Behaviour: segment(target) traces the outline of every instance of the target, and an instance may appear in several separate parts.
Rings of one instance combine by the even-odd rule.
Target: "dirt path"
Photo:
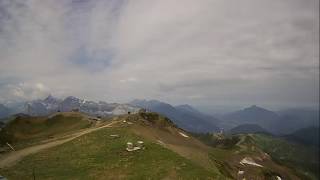
[[[66,138],[61,138],[57,140],[51,141],[44,144],[37,145],[29,147],[16,151],[11,152],[7,154],[2,158],[0,160],[0,168],[9,167],[13,165],[19,161],[26,156],[31,154],[36,153],[42,150],[57,146],[73,140],[74,139],[86,134],[96,131],[103,128],[112,127],[112,125],[118,122],[117,120],[106,125],[94,128],[87,129],[83,131],[79,132],[76,133],[71,135],[67,135]]]
[[[240,147],[240,151],[246,151],[247,150],[247,146],[241,144],[245,141],[246,137],[247,136],[241,136],[240,140],[236,143],[236,146]]]

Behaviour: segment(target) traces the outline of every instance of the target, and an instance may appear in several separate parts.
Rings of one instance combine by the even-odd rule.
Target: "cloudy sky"
[[[71,95],[86,99],[119,102],[126,102],[135,98],[156,99],[175,104],[187,103],[203,107],[218,106],[244,106],[254,104],[269,106],[318,106],[319,92],[319,0],[158,0],[4,0],[0,0],[0,102],[29,100],[44,97],[50,93],[55,96],[62,97]]]

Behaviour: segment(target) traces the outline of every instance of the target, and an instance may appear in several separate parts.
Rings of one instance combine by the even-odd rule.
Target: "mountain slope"
[[[0,174],[10,179],[32,178],[32,174],[30,174],[30,167],[34,172],[36,179],[119,179],[146,179],[144,178],[159,179],[228,179],[217,170],[212,162],[206,163],[197,154],[205,153],[208,147],[191,137],[186,137],[187,133],[179,129],[168,119],[155,113],[143,113],[139,114],[127,115],[114,118],[115,123],[113,127],[103,128],[75,139],[62,145],[57,146],[50,149],[44,150],[33,155],[28,156],[18,163],[10,167],[0,168]],[[144,149],[132,152],[128,152],[125,148],[127,142],[131,142],[135,143],[139,140],[144,142]],[[189,156],[191,151],[195,156]],[[180,133],[185,135],[184,137]]]
[[[248,133],[250,134],[254,133],[269,134],[268,131],[258,125],[254,124],[243,124],[238,126],[237,126],[233,128],[230,131],[229,129],[229,133],[234,134],[248,134]]]
[[[302,179],[306,179],[315,180],[319,179],[319,147],[310,147],[303,145],[295,143],[291,143],[281,138],[277,138],[270,136],[260,134],[256,134],[252,136],[254,141],[257,146],[267,153],[277,162],[294,170],[295,174],[297,174]]]
[[[318,127],[319,125],[319,110],[310,109],[302,108],[295,108],[293,109],[289,109],[283,110],[278,112],[279,115],[284,116],[293,116],[300,120],[299,121],[301,125],[305,125],[306,127],[310,126],[314,126]]]
[[[187,104],[183,104],[185,105],[181,105],[175,106],[176,109],[184,112],[187,112],[200,115],[200,116],[203,115],[203,114],[191,106]]]
[[[225,129],[229,130],[239,125],[244,124],[255,124],[265,129],[269,132],[278,135],[283,135],[290,134],[302,128],[313,126],[318,126],[319,124],[318,119],[319,121],[319,112],[314,110],[301,109],[295,108],[297,109],[292,109],[280,111],[277,113],[254,105],[252,106],[232,113],[226,114],[221,117],[222,121],[219,125]]]
[[[2,104],[0,104],[0,119],[3,118],[4,118],[10,115],[10,109],[5,106]]]
[[[221,126],[227,129],[227,130],[235,127],[242,124],[254,124],[258,125],[272,133],[278,133],[278,131],[275,132],[273,128],[275,123],[276,125],[280,116],[276,114],[276,113],[254,105],[253,106],[231,113],[227,114],[222,117],[223,122],[222,120]]]
[[[143,100],[135,100],[131,102],[130,103],[130,104],[143,108],[159,113],[166,116],[172,120],[176,124],[180,127],[188,131],[197,132],[212,132],[217,131],[220,129],[214,124],[217,124],[217,120],[213,117],[205,115],[196,110],[190,106],[186,106],[186,105],[174,107],[172,105],[162,102],[155,100],[149,100],[151,101]]]
[[[284,136],[284,138],[290,141],[300,143],[306,145],[312,146],[319,147],[319,127],[309,127],[307,128],[303,128],[294,132],[294,133],[287,135]]]
[[[277,112],[280,116],[277,126],[274,126],[275,131],[281,132],[279,133],[283,135],[293,133],[301,128],[305,128],[313,126],[315,127],[319,127],[319,111],[310,109],[301,109],[295,108],[297,109],[290,109]]]
[[[196,137],[208,145],[212,147],[209,153],[210,158],[216,163],[221,172],[224,172],[224,174],[228,174],[234,178],[232,179],[289,179],[296,180],[300,179],[296,173],[290,168],[282,165],[275,161],[256,143],[256,135],[249,134],[239,134],[235,135],[223,134],[219,133],[215,134],[205,133],[207,134],[196,134]],[[270,140],[274,140],[273,139],[270,135]],[[241,174],[238,173],[242,170]],[[303,159],[303,156],[299,158]]]
[[[32,178],[36,175],[36,179],[130,179],[143,179],[147,178],[158,179],[237,179],[239,169],[244,171],[243,178],[250,179],[273,179],[277,176],[286,179],[297,179],[295,175],[287,168],[276,163],[262,151],[254,145],[254,138],[250,135],[240,135],[239,138],[231,138],[232,144],[229,137],[219,134],[212,136],[216,138],[217,146],[209,146],[204,144],[190,134],[180,129],[169,119],[157,113],[148,113],[140,112],[135,114],[117,116],[100,122],[96,126],[87,128],[76,132],[75,134],[86,132],[80,136],[73,136],[71,133],[63,137],[51,139],[50,138],[39,141],[37,147],[47,143],[53,144],[56,141],[63,142],[55,146],[37,151],[30,155],[26,156],[15,164],[11,163],[7,166],[1,166],[0,170],[0,174],[10,179],[19,179]],[[144,143],[143,148],[129,153],[126,149],[127,142],[137,143],[142,140]],[[241,164],[243,159],[261,164],[262,167],[253,166],[249,164]],[[42,134],[44,131],[34,132],[33,135]],[[22,128],[25,123],[18,123],[17,126]],[[87,116],[79,113],[75,113],[84,118]],[[3,164],[3,158],[0,158],[0,165]],[[63,123],[68,119],[61,118]],[[70,140],[65,140],[70,137],[75,137]],[[226,144],[221,147],[219,143]],[[74,122],[82,121],[79,119]],[[20,152],[25,149],[19,149]]]
[[[58,135],[59,134],[70,133],[74,131],[87,128],[94,124],[90,121],[88,117],[79,113],[59,113],[49,117],[42,117],[20,116],[16,117],[5,125],[0,132],[0,144],[4,144],[8,142],[14,144],[22,142],[25,143],[33,141],[37,141]]]
[[[203,113],[199,111],[191,106],[186,104],[187,105],[183,105],[175,106],[175,110],[176,109],[183,113],[191,116],[195,116],[195,117],[207,122],[213,123],[215,125],[219,124],[219,120],[218,119],[214,117]]]

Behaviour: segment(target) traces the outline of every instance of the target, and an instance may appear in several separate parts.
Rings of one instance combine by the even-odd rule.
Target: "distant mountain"
[[[319,110],[302,108],[293,108],[289,109],[283,110],[276,112],[280,115],[290,115],[295,116],[301,119],[305,122],[309,122],[319,124]]]
[[[300,109],[297,108],[293,109],[289,109],[277,112],[281,117],[279,121],[281,122],[280,126],[274,128],[278,128],[283,134],[289,134],[302,128],[306,128],[312,126],[319,127],[319,112],[318,110],[306,109]]]
[[[65,112],[76,110],[89,114],[99,116],[105,116],[125,114],[129,112],[137,112],[140,108],[130,105],[126,104],[110,103],[99,101],[100,102],[88,101],[84,100],[76,97],[70,96],[62,100],[54,97],[50,95],[46,98],[42,100],[31,101],[26,103],[23,112],[29,115],[36,116],[41,116],[50,114],[58,111]]]
[[[223,119],[236,121],[249,122],[247,123],[254,122],[262,122],[268,120],[273,120],[279,118],[279,117],[276,113],[260,107],[253,105],[253,106],[246,108],[242,110],[231,113],[224,116],[223,115]]]
[[[85,106],[87,106],[92,103],[90,102],[88,102],[88,103],[84,100],[76,98],[77,97],[70,96],[66,98],[61,102],[59,107],[58,108],[59,110],[63,112],[72,111],[74,109],[80,109],[80,105],[81,106],[85,104],[88,104]],[[96,105],[95,102],[94,105]]]
[[[180,127],[186,130],[194,132],[214,132],[219,130],[219,129],[216,125],[218,120],[212,116],[206,115],[200,112],[192,107],[188,105],[183,105],[177,106],[175,107],[167,103],[162,102],[155,100],[149,100],[151,101],[143,100],[135,100],[131,102],[130,103],[130,104],[143,108],[156,112],[168,117],[169,118],[176,124]]]
[[[300,119],[299,117],[292,115],[281,115],[277,121],[275,122],[274,123],[272,127],[274,132],[276,132],[280,135],[283,135],[292,133],[299,129],[310,126],[312,124],[306,123],[302,120],[304,119]]]
[[[203,115],[203,114],[191,106],[187,104],[183,104],[185,105],[181,105],[175,106],[175,108],[181,111],[188,113],[198,114]]]
[[[32,101],[25,103],[25,106],[23,112],[30,115],[41,116],[49,114],[57,111],[58,108],[59,110],[59,105],[63,101],[50,95],[48,97],[42,100],[38,100]]]
[[[294,109],[287,110],[283,111],[279,111],[278,113],[253,105],[253,106],[246,108],[242,110],[227,114],[221,117],[222,120],[220,126],[228,130],[240,125],[245,124],[254,124],[258,125],[269,132],[278,135],[284,135],[292,133],[297,130],[303,128],[311,126],[319,126],[319,112],[314,110]]]
[[[242,134],[253,133],[257,134],[255,133],[262,134],[271,134],[268,131],[256,124],[243,124],[241,125],[240,125],[236,127],[235,127],[230,130],[229,131],[230,134]]]
[[[222,126],[226,128],[226,129],[230,129],[242,124],[255,124],[260,126],[261,127],[270,131],[271,130],[272,132],[272,127],[275,122],[279,119],[279,115],[274,112],[268,110],[254,105],[253,106],[246,108],[242,110],[238,111],[222,116],[222,121],[223,119]]]
[[[215,125],[217,127],[217,126],[219,123],[219,119],[216,118],[210,115],[205,114],[201,112],[189,105],[180,105],[173,107],[185,115],[189,117],[193,117],[203,121],[206,122],[208,122]],[[221,128],[217,128],[217,131],[220,129]]]
[[[4,118],[10,115],[10,109],[2,104],[0,104],[0,118]]]
[[[291,141],[307,145],[311,145],[314,146],[319,147],[319,127],[306,127],[308,128],[303,128],[294,132],[294,133],[287,135],[284,136],[284,138],[290,141]]]

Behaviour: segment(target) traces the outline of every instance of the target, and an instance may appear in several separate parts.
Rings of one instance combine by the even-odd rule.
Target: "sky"
[[[313,0],[143,0],[0,0],[0,103],[15,102],[43,98],[49,94],[62,98],[70,95],[91,100],[103,100],[109,102],[127,102],[134,99],[156,99],[175,104],[190,104],[200,107],[248,106],[254,104],[272,107],[319,106],[319,0]]]

